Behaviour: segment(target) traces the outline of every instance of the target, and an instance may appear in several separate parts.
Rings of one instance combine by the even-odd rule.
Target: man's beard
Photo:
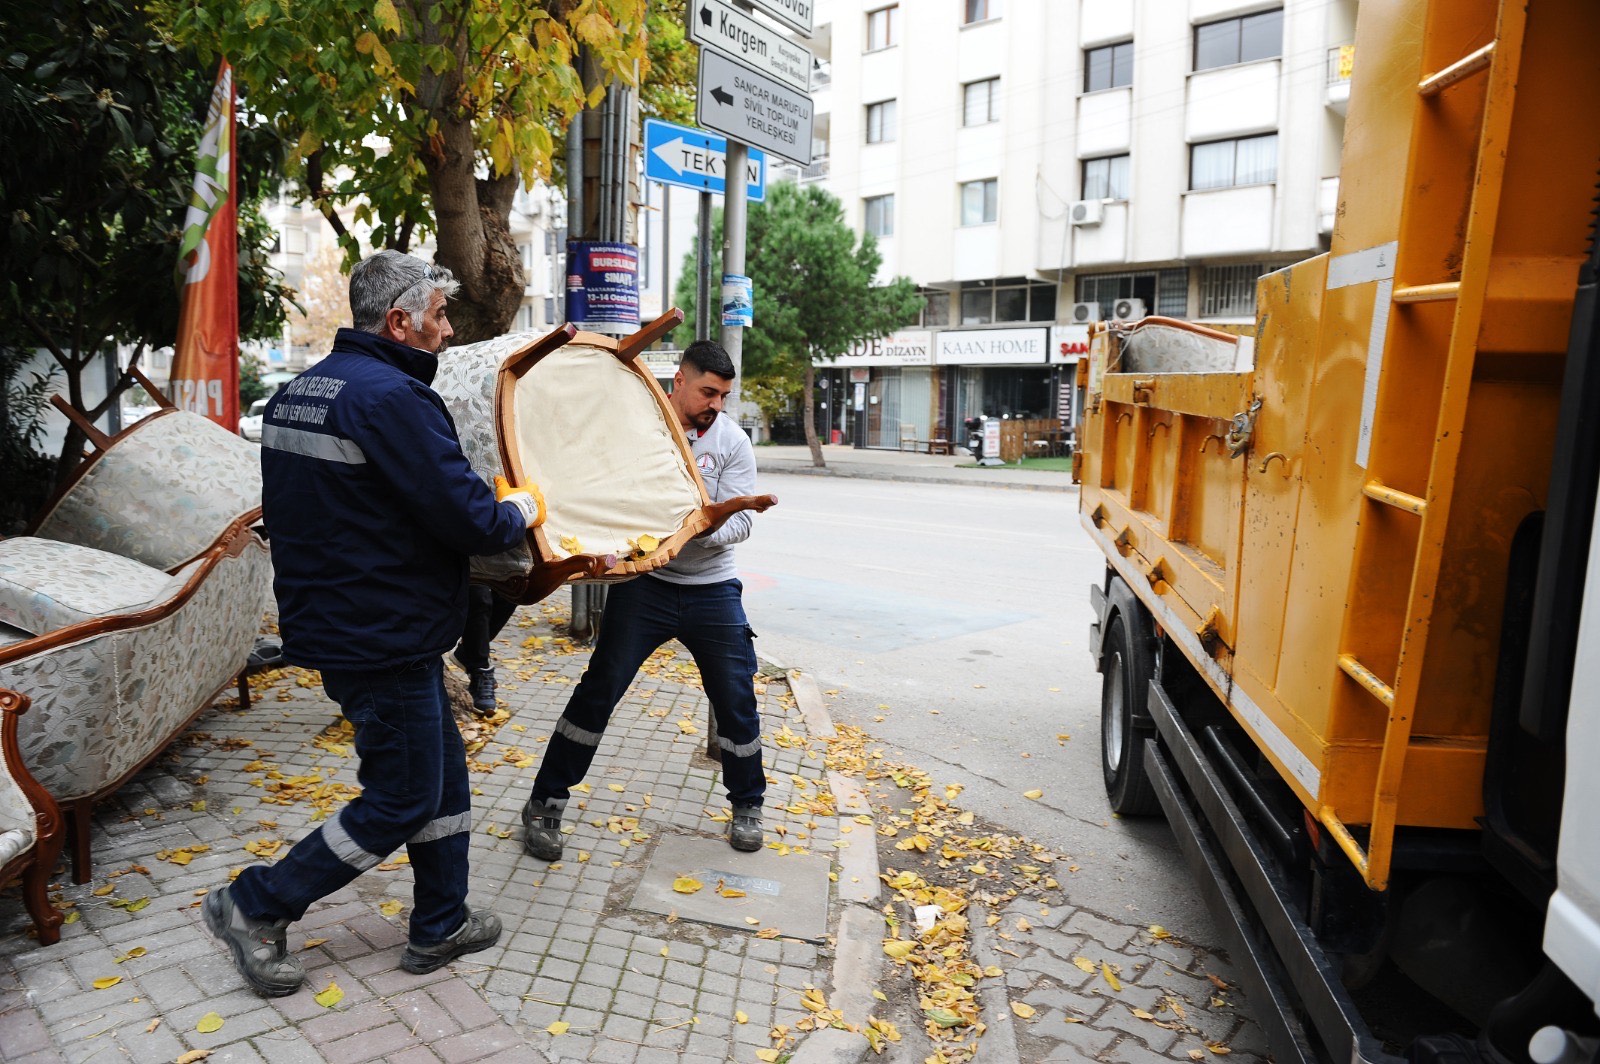
[[[694,425],[699,429],[703,431],[709,429],[714,423],[717,416],[717,412],[713,410],[706,412],[691,419]]]

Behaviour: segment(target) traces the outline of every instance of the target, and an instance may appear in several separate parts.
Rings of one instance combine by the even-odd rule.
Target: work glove
[[[509,502],[516,506],[523,514],[528,528],[535,528],[543,524],[547,515],[545,500],[542,494],[536,486],[524,488],[514,486],[502,476],[497,475],[493,478],[497,501]]]

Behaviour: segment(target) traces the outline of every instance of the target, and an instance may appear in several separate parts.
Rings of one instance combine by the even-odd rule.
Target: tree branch
[[[348,236],[347,230],[323,187],[323,150],[319,148],[308,156],[306,162],[306,183],[314,205],[334,230],[338,239],[342,241]]]

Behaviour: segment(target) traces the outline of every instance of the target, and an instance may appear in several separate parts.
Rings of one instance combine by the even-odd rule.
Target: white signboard
[[[932,335],[930,331],[913,330],[896,332],[886,337],[859,342],[849,351],[826,365],[845,366],[927,366],[932,364]]]
[[[811,98],[714,50],[704,47],[700,52],[696,109],[698,125],[804,166],[812,162],[813,111]]]
[[[1048,330],[1044,328],[1026,329],[993,329],[940,332],[935,339],[935,363],[939,365],[1045,365]]]
[[[778,21],[793,28],[808,38],[814,34],[814,0],[748,0],[753,7],[769,15]]]
[[[1053,327],[1050,331],[1048,358],[1050,364],[1058,365],[1075,363],[1088,354],[1088,325],[1065,325]]]
[[[752,18],[722,0],[691,0],[687,12],[687,33],[693,42],[729,55],[801,92],[809,92],[813,60],[812,53],[763,23]]]

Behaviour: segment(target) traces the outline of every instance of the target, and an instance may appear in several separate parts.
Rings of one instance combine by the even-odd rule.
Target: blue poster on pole
[[[753,284],[749,276],[724,273],[722,277],[722,324],[726,326],[751,327],[753,323]]]
[[[640,320],[638,281],[639,271],[639,250],[631,244],[573,240],[568,242],[567,256],[568,270],[566,298],[566,321],[580,329],[604,333],[629,333],[637,330]]]

